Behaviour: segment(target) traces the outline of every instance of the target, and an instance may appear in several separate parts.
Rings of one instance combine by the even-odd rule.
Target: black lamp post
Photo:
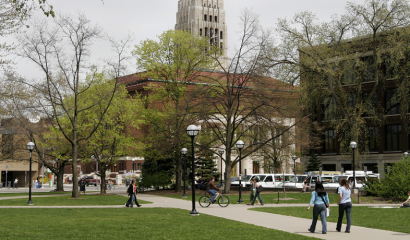
[[[355,150],[357,147],[357,143],[353,141],[353,142],[350,143],[350,147],[352,148],[353,152],[353,164],[352,169],[353,167],[353,187],[351,188],[356,188],[356,184],[355,171]]]
[[[236,142],[236,146],[239,150],[239,196],[238,203],[242,203],[244,201],[241,198],[241,190],[242,186],[241,181],[241,150],[244,146],[244,142],[241,140],[240,140]]]
[[[31,173],[32,171],[32,151],[34,150],[35,146],[36,145],[32,142],[30,142],[27,144],[27,148],[30,152],[30,157],[29,174],[29,202],[28,200],[27,204],[32,205],[33,205],[33,203],[31,199],[31,191],[32,183],[31,185],[32,177]]]
[[[219,149],[218,152],[220,156],[221,160],[220,170],[221,174],[221,186],[223,186],[223,181],[222,183],[223,177],[222,162],[223,161],[222,156],[223,152],[224,154],[224,149]]]
[[[185,191],[186,174],[186,159],[185,157],[188,151],[186,148],[183,148],[181,151],[181,153],[183,157],[183,176],[184,188],[184,192],[182,196],[183,198],[187,198]]]
[[[195,208],[195,167],[194,158],[195,160],[194,153],[194,140],[195,136],[199,133],[199,130],[197,126],[195,125],[189,125],[187,129],[187,135],[191,137],[192,155],[192,211],[189,213],[194,216],[199,214],[198,213]]]
[[[296,181],[297,183],[296,178],[296,166],[295,161],[297,160],[297,156],[295,154],[294,156],[293,154],[292,159],[294,162],[294,173],[295,177],[294,175],[295,183],[295,189],[296,187]]]

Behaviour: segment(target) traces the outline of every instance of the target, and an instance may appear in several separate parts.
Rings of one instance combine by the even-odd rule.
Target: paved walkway
[[[196,202],[196,209],[199,215],[205,214],[232,220],[260,226],[306,236],[314,237],[322,239],[337,240],[344,240],[348,238],[378,240],[388,240],[390,239],[399,240],[403,239],[410,240],[410,234],[401,233],[355,226],[352,226],[350,234],[336,232],[336,223],[328,223],[328,230],[327,234],[321,234],[321,224],[319,220],[316,229],[316,233],[309,233],[307,230],[311,223],[311,219],[306,219],[281,215],[261,212],[248,210],[249,208],[262,207],[288,207],[301,206],[306,207],[306,204],[265,204],[265,206],[253,206],[234,204],[229,205],[227,208],[222,208],[216,204],[204,209]],[[138,199],[152,202],[152,204],[144,204],[142,208],[177,208],[192,211],[192,202],[189,201],[146,194],[138,194]],[[0,208],[124,208],[124,205],[102,206],[34,206],[0,206]],[[359,204],[362,206],[393,206],[390,205]],[[21,198],[19,197],[9,197],[6,199],[15,198]],[[120,195],[126,195],[121,192]],[[342,230],[345,226],[343,224]]]

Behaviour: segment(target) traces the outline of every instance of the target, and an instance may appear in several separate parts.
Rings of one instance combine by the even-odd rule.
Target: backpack
[[[133,185],[129,185],[128,190],[127,188],[127,192],[129,195],[133,194]]]

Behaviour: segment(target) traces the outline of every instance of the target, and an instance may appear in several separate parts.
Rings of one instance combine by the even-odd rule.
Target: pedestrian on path
[[[345,233],[350,233],[351,221],[351,213],[352,207],[351,196],[350,198],[351,192],[350,185],[347,179],[343,177],[340,181],[340,187],[338,188],[339,198],[338,202],[339,210],[339,215],[336,229],[339,233],[341,231],[343,216],[344,218],[344,212],[346,212],[347,222],[346,229]]]
[[[14,181],[14,188],[18,188],[18,179],[17,177]]]
[[[85,194],[85,190],[86,182],[84,178],[84,177],[80,180],[79,184],[80,188],[80,192],[83,192],[84,196]]]
[[[329,205],[329,200],[328,195],[324,189],[323,184],[320,182],[316,182],[315,188],[315,192],[314,190],[311,195],[311,199],[309,205],[307,209],[309,211],[310,207],[314,204],[313,214],[313,218],[311,226],[308,230],[314,234],[316,226],[318,218],[319,214],[320,215],[322,224],[322,234],[326,234],[327,232],[326,213],[326,209]]]
[[[137,207],[141,207],[140,203],[139,205],[136,199],[136,192],[137,190],[135,184],[136,180],[134,179],[132,179],[132,181],[127,190],[127,192],[130,198],[129,199],[125,205],[127,207],[133,207],[134,200],[137,206]]]
[[[246,204],[249,205],[250,205],[254,198],[256,194],[256,183],[255,178],[252,178],[250,181],[250,198],[249,203]],[[259,204],[259,199],[258,202]]]
[[[254,181],[255,181],[256,193],[252,202],[251,205],[254,205],[254,203],[257,197],[259,198],[260,203],[256,204],[259,205],[264,205],[263,201],[260,195],[261,189],[263,188],[259,188],[259,183],[258,185],[259,179],[260,178],[255,178]]]

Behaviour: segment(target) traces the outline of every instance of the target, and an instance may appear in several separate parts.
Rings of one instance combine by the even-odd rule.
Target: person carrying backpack
[[[134,200],[138,208],[142,206],[137,202],[136,195],[137,189],[135,185],[136,180],[134,179],[132,179],[132,183],[129,186],[127,190],[127,192],[130,197],[126,204],[124,205],[127,207],[133,207]]]
[[[313,218],[312,223],[309,229],[307,230],[311,232],[312,233],[316,232],[315,231],[316,225],[319,215],[320,215],[322,224],[322,234],[326,234],[327,233],[326,212],[326,208],[329,207],[329,200],[328,195],[324,189],[323,184],[320,182],[316,182],[315,191],[313,191],[311,195],[311,199],[309,205],[307,209],[309,211],[310,207],[314,204],[313,214]]]

